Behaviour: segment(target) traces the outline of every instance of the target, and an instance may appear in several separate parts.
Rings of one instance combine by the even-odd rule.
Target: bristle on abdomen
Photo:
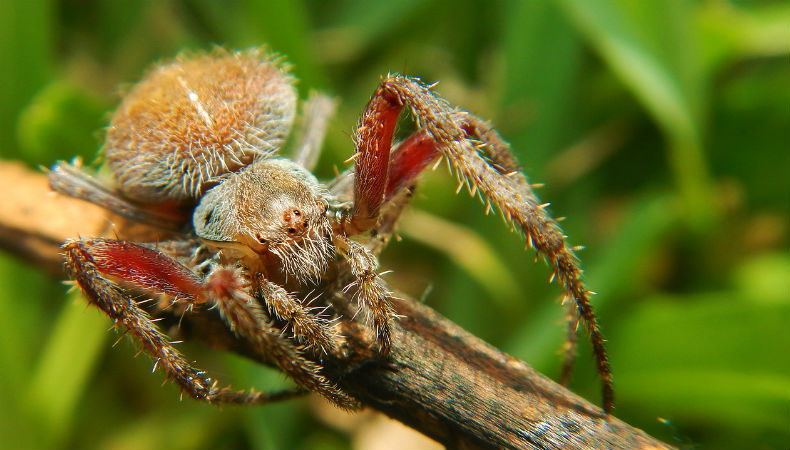
[[[236,171],[257,159],[267,157],[277,151],[289,133],[295,112],[296,94],[291,78],[277,61],[259,48],[233,53],[218,48],[210,53],[182,55],[173,62],[154,68],[128,93],[112,119],[103,151],[109,166],[115,174],[119,189],[128,197],[144,201],[168,201],[185,202],[198,197],[217,182],[223,174]]]

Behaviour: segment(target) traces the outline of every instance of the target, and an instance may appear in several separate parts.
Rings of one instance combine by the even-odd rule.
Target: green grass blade
[[[27,398],[27,406],[34,421],[39,424],[38,437],[43,448],[52,448],[64,442],[75,418],[75,410],[81,395],[94,373],[94,367],[105,348],[105,338],[110,335],[107,330],[109,321],[101,312],[94,308],[86,308],[86,301],[78,294],[74,294],[66,301],[52,330],[47,343],[30,380]]]
[[[0,143],[0,155],[7,157],[14,155],[16,145],[15,140],[16,115],[38,89],[45,83],[51,72],[52,56],[52,24],[53,8],[49,0],[5,0],[0,3],[0,63],[3,67],[0,71]]]
[[[662,129],[668,140],[668,156],[690,223],[701,226],[713,217],[711,183],[703,151],[700,118],[705,89],[701,84],[699,69],[695,63],[695,38],[687,30],[691,28],[692,11],[685,1],[646,2],[595,0],[563,0],[565,10],[593,48],[600,54],[612,71],[631,91]]]
[[[563,143],[559,140],[568,127],[566,120],[577,81],[581,46],[577,35],[554,1],[544,0],[527,2],[517,1],[511,2],[505,20],[505,29],[503,39],[504,67],[501,106],[503,112],[497,122],[503,129],[522,162],[526,163],[532,172],[542,173],[542,167]]]

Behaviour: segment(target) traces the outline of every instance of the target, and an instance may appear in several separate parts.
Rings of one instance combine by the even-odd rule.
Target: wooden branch
[[[527,365],[487,344],[420,303],[405,299],[397,302],[397,313],[403,315],[395,324],[391,357],[384,361],[369,357],[365,329],[351,330],[348,354],[343,357],[331,357],[325,362],[327,374],[366,405],[403,422],[451,448],[576,449],[664,449],[670,446],[613,417],[604,415],[600,409],[535,371]],[[6,195],[0,214],[0,248],[14,253],[58,277],[62,276],[58,247],[67,237],[112,235],[112,220],[125,237],[139,235],[150,241],[152,230],[109,217],[103,209],[86,203],[50,193],[45,176],[16,163],[0,162],[0,188]],[[247,354],[245,346],[211,319],[197,317],[191,328],[201,329],[195,336],[212,336],[210,345]]]

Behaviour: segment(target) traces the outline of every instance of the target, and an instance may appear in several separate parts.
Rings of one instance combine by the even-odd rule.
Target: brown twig
[[[329,357],[325,364],[329,375],[366,405],[403,422],[451,448],[601,449],[610,448],[637,449],[664,449],[670,446],[615,418],[535,371],[527,365],[487,344],[425,306],[409,299],[396,302],[397,312],[403,316],[394,326],[393,349],[387,361],[368,357],[365,329],[351,330],[349,340],[350,358]],[[139,235],[148,240],[155,239],[150,230],[109,217],[103,209],[86,203],[50,193],[45,176],[16,163],[0,162],[0,189],[8,194],[0,213],[0,247],[32,262],[55,276],[62,277],[59,246],[66,238],[78,236],[112,236],[114,219],[125,237]],[[209,317],[197,316],[192,327],[199,326],[204,336],[211,336],[211,345],[247,354],[243,343],[237,340]],[[208,334],[205,327],[212,327]]]

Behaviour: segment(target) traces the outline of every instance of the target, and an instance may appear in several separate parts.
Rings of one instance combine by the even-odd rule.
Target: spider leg
[[[503,140],[497,131],[487,122],[469,113],[466,113],[465,121],[462,125],[468,136],[474,136],[482,142],[486,144],[481,147],[486,152],[486,156],[491,160],[492,164],[501,173],[519,172],[521,168],[510,148],[510,144]],[[522,181],[526,182],[526,179],[523,177],[517,181]]]
[[[497,207],[506,221],[519,228],[526,236],[529,244],[548,261],[565,290],[575,300],[578,311],[588,330],[602,381],[603,407],[606,412],[612,411],[614,400],[611,372],[603,338],[590,301],[591,292],[587,290],[582,280],[582,271],[572,248],[568,247],[561,229],[548,215],[522,173],[517,170],[517,163],[504,142],[486,123],[464,111],[453,107],[417,80],[397,75],[386,76],[375,92],[362,115],[356,135],[354,206],[346,229],[359,232],[373,227],[385,197],[386,187],[398,181],[388,179],[392,174],[388,168],[390,148],[394,128],[402,108],[408,106],[416,119],[418,127],[426,132],[459,178],[460,183],[465,184],[473,195],[479,193],[487,204],[486,212]]]
[[[106,313],[113,321],[126,329],[156,361],[155,367],[162,367],[170,378],[174,379],[189,395],[198,400],[239,403],[246,403],[254,398],[256,402],[265,402],[279,397],[256,393],[233,391],[227,388],[217,389],[215,381],[208,377],[206,373],[190,365],[170,342],[167,336],[158,329],[147,312],[140,308],[130,296],[124,293],[120,286],[107,278],[107,274],[96,262],[94,249],[101,253],[102,241],[83,240],[66,242],[63,247],[66,259],[66,269],[70,277],[77,281],[90,302]],[[188,280],[184,287],[189,288],[192,280]]]
[[[159,209],[147,208],[126,199],[110,189],[80,168],[78,164],[70,164],[59,160],[48,173],[49,186],[55,191],[61,194],[87,201],[107,209],[114,213],[134,221],[151,225],[168,230],[178,230],[183,225],[187,218],[176,205],[162,205]]]
[[[411,201],[417,185],[413,184],[400,189],[387,202],[382,208],[379,215],[379,219],[375,227],[370,230],[370,238],[363,244],[374,256],[378,256],[385,247],[394,234],[397,238],[396,230],[396,226],[402,213]]]
[[[161,252],[127,242],[107,239],[87,239],[67,242],[64,246],[68,274],[80,285],[90,301],[127,330],[172,378],[194,398],[210,402],[261,403],[292,397],[294,392],[269,395],[255,392],[234,391],[226,387],[218,389],[215,382],[203,372],[191,366],[154,324],[147,312],[141,309],[123,289],[123,285],[130,285],[154,293],[170,295],[176,302],[183,302],[189,305],[215,304],[233,331],[249,340],[258,352],[269,357],[302,387],[319,392],[340,406],[351,408],[357,404],[319,373],[320,366],[304,357],[298,347],[279,335],[279,330],[269,324],[258,302],[245,291],[245,284],[233,270],[222,268],[213,271],[205,282],[183,265]]]
[[[222,316],[236,333],[252,343],[258,353],[269,357],[288,375],[298,384],[306,389],[318,392],[338,406],[349,409],[358,409],[358,402],[346,394],[320,373],[321,366],[303,355],[302,350],[280,334],[280,330],[269,323],[268,319],[259,303],[247,293],[248,289],[247,283],[234,270],[223,268],[215,270],[210,276],[206,284],[207,290],[211,291]]]
[[[417,177],[425,168],[441,156],[434,141],[425,131],[421,130],[413,134],[407,139],[400,143],[392,152],[387,173],[379,174],[388,178],[386,188],[382,193],[385,197],[382,203],[391,201],[406,189],[413,188]],[[355,184],[361,183],[360,178],[351,170],[347,170],[336,177],[330,184],[330,192],[343,202],[351,202],[354,198]],[[354,219],[347,216],[343,218],[349,222]],[[365,199],[356,199],[357,204]],[[347,222],[344,226],[351,226]],[[359,231],[367,231],[365,228]],[[346,234],[354,234],[352,231]]]
[[[308,99],[302,105],[303,114],[300,139],[293,160],[309,170],[312,170],[317,163],[321,148],[329,121],[334,113],[337,105],[337,101],[327,95],[315,92],[311,92]]]
[[[378,261],[375,255],[361,244],[345,237],[337,236],[335,240],[337,247],[347,259],[355,281],[348,285],[345,289],[355,288],[355,296],[359,304],[360,309],[373,324],[381,353],[387,355],[391,349],[391,332],[389,323],[390,317],[394,317],[394,310],[390,301],[391,293],[387,288],[385,282],[376,271],[378,267]]]
[[[415,133],[407,139],[399,144],[392,154],[390,162],[388,183],[385,193],[385,202],[380,209],[377,223],[370,231],[370,239],[363,245],[375,255],[379,255],[395,231],[395,227],[404,209],[410,202],[415,190],[417,176],[427,167],[441,156],[433,139],[422,130]]]
[[[510,145],[500,137],[497,131],[493,129],[489,123],[469,114],[464,128],[470,136],[475,136],[482,142],[486,144],[483,148],[486,152],[486,156],[491,160],[492,164],[501,173],[509,174],[518,172],[519,176],[514,177],[516,182],[524,189],[531,189],[526,179],[520,172],[520,166],[510,149]],[[568,309],[566,316],[566,323],[567,329],[566,340],[563,346],[563,364],[560,378],[560,382],[564,387],[569,384],[577,356],[578,338],[578,327],[580,319],[578,310],[569,303],[566,303],[567,297],[562,302]]]
[[[324,354],[334,349],[339,339],[331,321],[322,316],[311,313],[310,309],[296,299],[281,286],[271,281],[263,279],[261,275],[259,284],[261,297],[265,299],[265,303],[270,313],[279,319],[288,322],[292,329],[294,336],[300,340],[305,346],[319,348]]]
[[[341,229],[348,235],[358,234],[368,230],[374,226],[378,218],[379,210],[385,199],[384,195],[388,182],[390,151],[395,125],[403,105],[379,94],[380,89],[370,100],[360,120],[355,136],[356,152],[351,158],[355,160],[354,193],[354,203],[349,215],[341,219]]]
[[[433,162],[441,156],[436,143],[426,131],[421,130],[416,132],[399,144],[393,152],[388,170],[388,182],[384,193],[385,199],[389,200],[401,190],[413,184],[419,174]]]

